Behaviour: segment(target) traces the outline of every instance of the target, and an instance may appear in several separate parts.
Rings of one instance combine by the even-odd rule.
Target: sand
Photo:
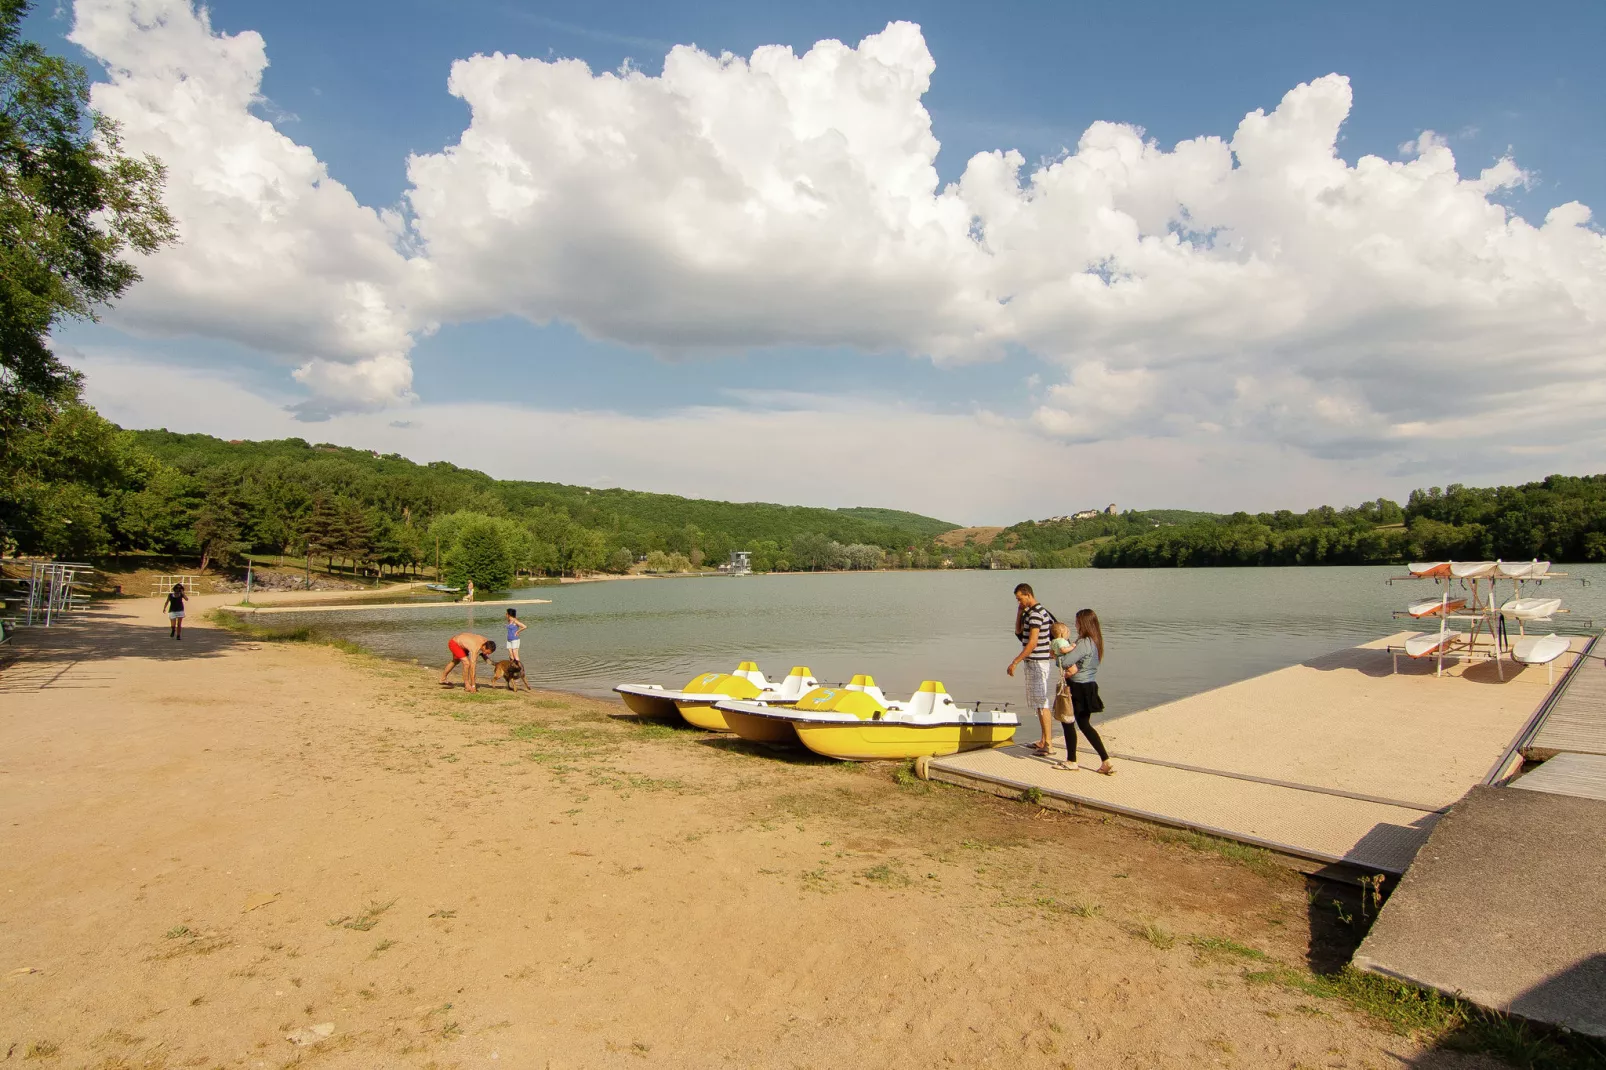
[[[779,759],[717,736],[637,722],[616,705],[556,693],[440,690],[430,670],[302,643],[257,642],[208,624],[202,614],[226,596],[198,597],[183,642],[169,640],[155,599],[119,600],[72,629],[27,633],[0,656],[0,1057],[33,1067],[810,1067],[1491,1066],[1481,1059],[1423,1049],[1346,1007],[1254,976],[1275,962],[1294,970],[1348,952],[1333,910],[1310,905],[1305,878],[1276,866],[1248,866],[1121,819],[1061,814],[940,785],[899,784],[890,766]],[[539,685],[539,639],[526,643]]]

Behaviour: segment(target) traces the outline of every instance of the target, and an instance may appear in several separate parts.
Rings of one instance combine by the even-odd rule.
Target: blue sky
[[[1511,153],[1527,178],[1488,195],[1538,225],[1551,207],[1570,201],[1606,207],[1606,75],[1598,51],[1606,36],[1606,4],[1553,2],[1520,9],[1479,3],[1300,5],[1269,3],[992,4],[535,4],[510,0],[392,0],[382,3],[221,0],[209,7],[214,32],[260,32],[270,61],[254,113],[315,154],[363,206],[397,206],[408,189],[407,156],[437,153],[463,135],[471,109],[445,90],[453,61],[498,51],[539,59],[579,58],[598,73],[630,65],[654,77],[674,43],[745,56],[762,45],[787,44],[800,54],[827,37],[852,45],[898,19],[918,23],[936,68],[923,101],[941,148],[935,163],[941,182],[957,181],[973,153],[1016,148],[1031,168],[1073,146],[1089,124],[1102,120],[1139,126],[1164,148],[1204,134],[1230,138],[1247,111],[1273,110],[1293,87],[1334,71],[1349,76],[1355,97],[1337,151],[1351,165],[1365,153],[1399,161],[1402,146],[1430,128],[1445,139],[1465,180]],[[572,321],[537,327],[509,311],[414,334],[412,388],[424,404],[501,400],[548,410],[607,410],[650,416],[706,404],[742,403],[730,390],[882,399],[936,415],[982,410],[1025,419],[1068,366],[1031,341],[1004,343],[989,360],[932,362],[912,346],[755,344],[674,357],[616,340],[590,340]],[[294,401],[298,387],[284,373],[305,355],[168,326],[158,332],[113,316],[107,324],[64,331],[61,342],[87,353],[161,361],[170,368],[235,369],[234,381],[275,401]],[[1279,469],[1277,493],[1338,498],[1371,479],[1385,492],[1433,475],[1397,440],[1374,451],[1366,469],[1334,469],[1328,486],[1314,486],[1302,465]],[[1512,476],[1543,462],[1449,450],[1433,463],[1461,478]],[[74,12],[67,5],[34,13],[28,29],[99,71],[95,57],[64,41]],[[1299,451],[1334,464],[1343,449],[1296,440],[1246,442],[1244,457]],[[1176,505],[1236,497],[1253,479],[1212,488],[1177,485]],[[465,361],[498,370],[493,383],[462,373]],[[1303,335],[1267,352],[1309,344]],[[1042,418],[1028,436],[1060,424]]]

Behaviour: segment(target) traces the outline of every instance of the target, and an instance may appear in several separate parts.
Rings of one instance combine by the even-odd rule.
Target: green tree
[[[22,428],[47,423],[62,407],[78,398],[79,377],[51,352],[47,337],[64,318],[93,319],[99,306],[121,295],[140,275],[121,255],[128,250],[147,254],[176,239],[176,226],[161,202],[164,168],[153,156],[133,157],[123,152],[116,124],[89,108],[89,81],[84,69],[21,37],[21,22],[31,6],[28,0],[0,0],[0,466],[13,436]]]
[[[197,515],[194,528],[195,541],[202,554],[201,565],[203,571],[212,560],[226,566],[234,563],[245,545],[241,539],[242,513],[239,504],[228,494],[214,494],[207,499]]]
[[[314,497],[310,511],[303,521],[301,530],[308,559],[314,556],[324,556],[331,570],[333,566],[333,557],[343,545],[342,515],[338,506],[328,495],[319,493]]]
[[[606,567],[607,571],[617,574],[627,573],[635,562],[635,557],[628,549],[618,548],[609,555]]]
[[[460,586],[471,580],[477,588],[487,591],[507,589],[512,582],[514,567],[497,525],[487,519],[470,522],[462,531],[446,562],[446,577],[448,582]]]

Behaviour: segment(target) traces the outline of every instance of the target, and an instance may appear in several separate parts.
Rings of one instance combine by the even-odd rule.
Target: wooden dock
[[[1436,679],[1433,663],[1402,661],[1396,674],[1388,648],[1404,641],[1397,635],[1110,721],[1099,728],[1119,770],[1114,777],[1098,776],[1085,741],[1079,743],[1080,770],[1062,770],[1019,747],[962,753],[930,762],[931,778],[1012,797],[1035,788],[1046,806],[1100,809],[1270,848],[1305,861],[1312,870],[1336,865],[1373,872],[1403,874],[1443,813],[1502,764],[1554,691],[1544,670],[1505,664],[1502,678],[1493,663],[1458,664]],[[1564,660],[1570,666],[1586,641],[1579,639]]]
[[[1606,665],[1591,659],[1584,659],[1564,677],[1556,698],[1532,737],[1521,750],[1525,758],[1542,761],[1563,753],[1606,755]],[[1591,642],[1591,654],[1600,644],[1598,639]]]

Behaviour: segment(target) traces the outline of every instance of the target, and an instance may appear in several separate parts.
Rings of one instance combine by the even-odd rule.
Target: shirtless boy
[[[451,637],[447,644],[453,659],[444,669],[440,681],[441,685],[448,686],[448,677],[461,662],[464,666],[464,687],[467,692],[477,692],[476,677],[476,658],[490,662],[490,656],[496,649],[495,643],[476,633],[464,632]]]

